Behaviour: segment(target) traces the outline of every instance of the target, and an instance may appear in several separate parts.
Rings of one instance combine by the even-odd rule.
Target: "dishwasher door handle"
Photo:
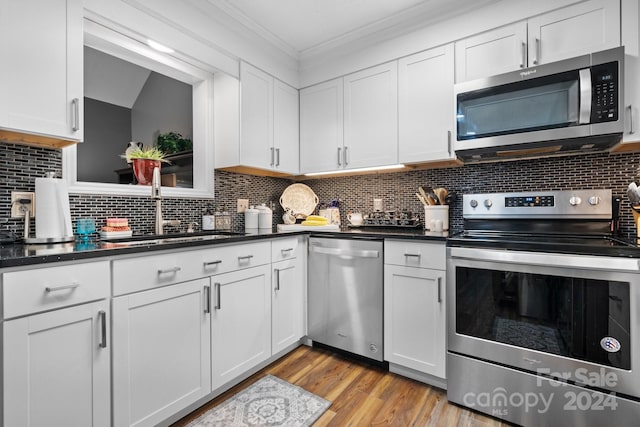
[[[350,257],[363,258],[379,258],[380,254],[378,250],[354,250],[335,248],[330,248],[318,246],[311,246],[309,251],[317,253],[329,255]]]

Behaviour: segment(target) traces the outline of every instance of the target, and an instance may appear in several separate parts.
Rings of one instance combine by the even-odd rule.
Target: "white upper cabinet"
[[[346,169],[388,165],[398,163],[398,97],[397,60],[351,74],[344,77],[344,148],[342,152],[342,166]]]
[[[240,152],[239,165],[292,174],[297,174],[299,169],[298,146],[298,91],[275,79],[268,74],[246,63],[241,63],[240,76]]]
[[[625,68],[624,72],[626,77],[624,83],[624,121],[625,125],[623,137],[623,142],[636,142],[640,141],[640,82],[637,76],[640,76],[640,31],[639,27],[640,17],[640,8],[638,0],[622,0],[622,43],[625,47]],[[624,143],[621,148],[624,148]]]
[[[552,62],[619,46],[620,42],[620,0],[591,0],[530,18],[530,19],[488,31],[456,42],[456,82],[472,80],[528,67]]]
[[[296,175],[299,171],[299,94],[297,90],[274,78],[274,115],[273,128],[274,166],[276,170]]]
[[[323,172],[336,170],[341,167],[342,159],[344,121],[343,114],[344,109],[343,98],[343,81],[341,77],[333,80],[300,90],[300,173]]]
[[[398,63],[399,97],[399,163],[414,163],[453,159],[451,141],[454,121],[452,117],[453,105],[454,63],[453,43],[445,46],[400,59]]]
[[[591,0],[535,17],[528,20],[528,59],[529,66],[548,63],[589,53],[620,46],[620,0]]]
[[[455,42],[455,53],[456,61],[455,70],[456,82],[466,81],[503,73],[526,67],[526,55],[527,25],[525,21],[516,23],[495,29]]]
[[[245,63],[241,63],[240,75],[241,79],[241,132],[240,157],[242,165],[266,169],[270,169],[274,166],[273,145],[273,77]]]
[[[81,0],[38,0],[24,1],[0,0],[0,54],[4,65],[0,71],[0,129],[8,131],[41,136],[52,139],[77,142],[83,140],[83,5]],[[64,146],[50,141],[52,146]]]

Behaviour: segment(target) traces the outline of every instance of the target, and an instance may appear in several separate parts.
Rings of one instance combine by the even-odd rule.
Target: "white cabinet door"
[[[114,399],[113,406],[114,426],[153,426],[207,394],[211,391],[210,362],[210,333],[209,278],[192,281],[120,297],[113,298],[113,377]]]
[[[445,319],[445,271],[390,265],[385,265],[384,308],[385,360],[428,374],[445,379],[446,338]]]
[[[240,69],[241,87],[241,104],[240,159],[241,165],[265,169],[271,169],[275,161],[275,154],[273,148],[273,77],[254,67],[243,62]]]
[[[535,17],[528,20],[529,66],[548,63],[560,60],[620,46],[620,5],[619,0],[591,0]]]
[[[399,163],[414,163],[452,159],[451,139],[454,122],[452,118],[454,110],[453,95],[454,73],[454,53],[453,43],[445,46],[400,59],[398,63],[399,95]]]
[[[299,259],[292,259],[275,263],[272,266],[272,354],[275,354],[300,340],[304,334],[304,290],[305,283],[303,274],[304,272]]]
[[[270,357],[271,353],[271,319],[270,264],[219,275],[212,277],[212,302],[211,317],[212,339],[211,343],[212,353],[212,389],[216,389]]]
[[[344,167],[348,169],[388,165],[398,163],[398,93],[397,62],[395,61],[364,70],[344,77],[344,140],[343,159]]]
[[[527,66],[526,52],[527,32],[527,21],[521,21],[476,35],[456,42],[455,47],[456,64],[455,68],[456,82],[468,81],[516,70]]]
[[[342,167],[343,131],[343,113],[344,109],[343,100],[343,79],[339,78],[300,90],[300,172],[304,173],[334,171]]]
[[[640,79],[636,78],[640,75],[640,30],[639,26],[640,18],[640,9],[638,0],[622,0],[622,43],[625,47],[625,68],[624,72],[627,77],[624,82],[624,103],[625,101],[624,119],[625,127],[623,137],[623,142],[636,142],[640,141]]]
[[[38,0],[24,1],[0,0],[0,53],[4,65],[0,73],[0,128],[26,133],[77,141],[82,140],[83,86],[83,9],[81,0]]]
[[[274,107],[273,141],[275,153],[275,159],[274,166],[275,170],[291,174],[298,174],[299,170],[299,97],[298,90],[285,84],[274,78],[274,97],[273,101]]]
[[[109,333],[109,310],[107,301],[99,301],[21,318],[4,322],[3,331],[3,382],[4,426],[44,427],[53,426],[110,426],[110,344],[107,340]]]

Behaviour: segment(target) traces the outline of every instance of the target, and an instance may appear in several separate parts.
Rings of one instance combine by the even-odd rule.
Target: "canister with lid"
[[[272,229],[272,210],[264,204],[256,207],[259,212],[258,229]]]
[[[260,211],[252,206],[245,210],[245,231],[258,229],[259,221],[259,213]]]

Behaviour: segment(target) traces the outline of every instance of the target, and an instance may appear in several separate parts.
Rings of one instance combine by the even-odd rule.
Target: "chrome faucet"
[[[153,171],[152,186],[152,191],[151,196],[156,202],[155,230],[155,234],[159,235],[163,234],[162,202],[161,191],[161,180],[160,169],[156,166]]]

